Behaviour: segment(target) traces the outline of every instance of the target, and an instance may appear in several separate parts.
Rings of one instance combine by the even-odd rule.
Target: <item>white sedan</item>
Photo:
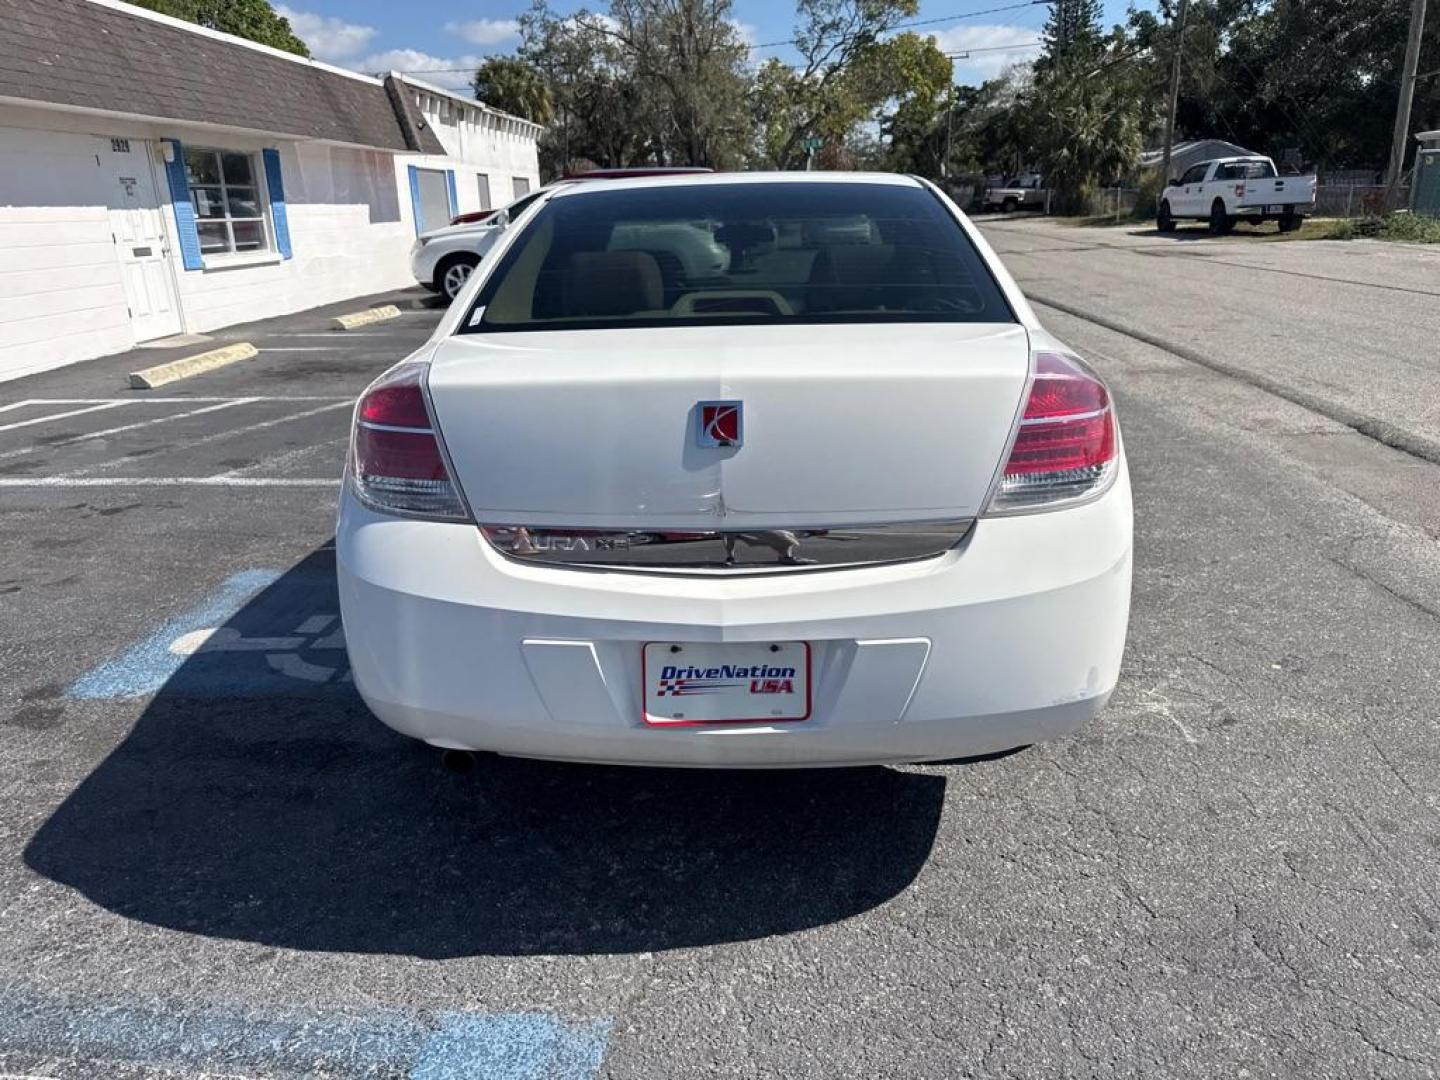
[[[1109,392],[1091,370],[1044,328],[983,238],[938,188],[893,174],[715,174],[573,186],[550,191],[508,228],[426,345],[374,382],[358,403],[336,539],[341,606],[357,690],[386,725],[439,747],[591,762],[750,767],[929,761],[990,753],[1066,734],[1097,714],[1116,685],[1128,621],[1132,541],[1131,489]]]

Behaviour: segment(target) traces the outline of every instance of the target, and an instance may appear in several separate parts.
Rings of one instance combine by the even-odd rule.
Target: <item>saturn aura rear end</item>
[[[699,766],[804,766],[935,760],[993,752],[1070,732],[1101,710],[1117,680],[1129,611],[1132,499],[1110,393],[1076,355],[1043,330],[996,256],[939,190],[913,178],[859,174],[715,175],[564,187],[534,204],[491,251],[428,344],[373,384],[359,401],[336,541],[342,610],[357,690],[385,724],[437,746],[586,761]]]

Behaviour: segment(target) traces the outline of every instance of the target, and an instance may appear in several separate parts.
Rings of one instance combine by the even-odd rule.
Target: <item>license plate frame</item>
[[[1286,212],[1286,208],[1284,204],[1266,204],[1264,212],[1268,214],[1282,214]]]
[[[801,641],[718,643],[654,641],[642,645],[641,717],[647,727],[708,726],[730,724],[791,724],[809,721],[812,710],[812,657],[810,643]],[[667,668],[687,669],[686,675],[661,676]]]

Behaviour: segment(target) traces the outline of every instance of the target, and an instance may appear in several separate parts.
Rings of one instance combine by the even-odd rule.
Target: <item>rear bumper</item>
[[[341,606],[356,686],[377,717],[399,731],[441,746],[559,759],[675,766],[783,767],[933,760],[984,753],[1064,735],[1100,711],[1117,679],[1127,626],[1131,571],[1131,502],[1124,470],[1110,491],[1094,503],[1062,511],[980,521],[965,547],[922,564],[723,580],[538,568],[511,562],[488,547],[474,527],[382,518],[344,496],[336,540]],[[642,721],[641,651],[645,641],[810,641],[814,713],[802,723],[653,729]]]
[[[1235,216],[1246,217],[1260,216],[1274,218],[1292,214],[1302,216],[1310,215],[1313,211],[1314,203],[1272,204],[1242,204],[1235,209]],[[1267,207],[1277,205],[1284,207],[1280,212],[1267,212]]]

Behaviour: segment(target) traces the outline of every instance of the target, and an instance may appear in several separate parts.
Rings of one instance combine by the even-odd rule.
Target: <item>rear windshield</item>
[[[893,184],[776,182],[591,190],[556,198],[542,206],[487,281],[461,332],[478,332],[682,325],[903,321],[1010,322],[1015,320],[987,267],[959,224],[927,188]]]
[[[1245,162],[1232,163],[1221,167],[1217,179],[1241,180],[1270,178],[1276,175],[1273,165],[1269,161],[1257,160]]]

